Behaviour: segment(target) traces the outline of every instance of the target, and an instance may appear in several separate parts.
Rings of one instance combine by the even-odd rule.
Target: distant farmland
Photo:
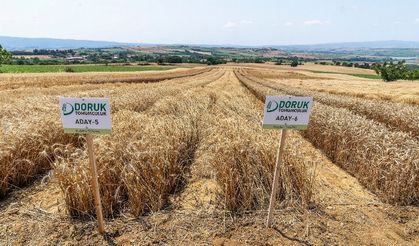
[[[68,72],[68,71],[75,72],[127,72],[150,71],[161,71],[176,68],[175,66],[148,66],[124,65],[108,65],[110,66],[102,65],[2,65],[0,68],[0,73],[45,73]]]

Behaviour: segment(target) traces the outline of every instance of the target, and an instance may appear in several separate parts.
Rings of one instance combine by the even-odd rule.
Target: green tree
[[[407,77],[407,79],[412,80],[419,80],[419,69],[415,69],[417,70],[412,70],[408,72]]]
[[[290,65],[292,66],[290,67],[297,67],[299,65],[298,60],[293,60]]]
[[[377,74],[379,75],[380,73],[381,68],[381,64],[377,63],[373,63],[371,66],[371,70],[372,68],[376,73]]]
[[[170,63],[182,63],[182,57],[178,56],[168,56],[167,58],[167,62]]]
[[[5,63],[11,60],[12,56],[9,52],[0,45],[0,66]]]
[[[210,65],[224,64],[227,62],[224,60],[216,57],[210,56],[212,57],[208,57],[207,60],[207,64]]]
[[[408,68],[405,63],[405,61],[400,61],[396,63],[390,62],[385,62],[382,64],[375,64],[371,67],[376,71],[376,73],[380,75],[383,80],[388,82],[391,81],[395,81],[401,79],[409,79],[409,76],[410,77]]]
[[[284,61],[280,60],[276,62],[275,65],[282,65],[284,63],[282,62]]]

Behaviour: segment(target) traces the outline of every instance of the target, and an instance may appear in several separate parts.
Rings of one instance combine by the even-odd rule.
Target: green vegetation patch
[[[308,71],[315,73],[322,73],[333,74],[337,74],[348,75],[358,77],[372,79],[381,79],[381,76],[376,74],[361,74],[343,73],[335,72],[325,71],[307,70]]]
[[[347,74],[350,75],[363,78],[374,79],[381,79],[381,76],[376,74]]]

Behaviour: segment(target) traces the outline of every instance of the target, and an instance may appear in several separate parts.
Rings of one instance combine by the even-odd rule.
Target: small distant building
[[[86,61],[86,56],[74,56],[70,57],[68,57],[67,56],[66,61]]]

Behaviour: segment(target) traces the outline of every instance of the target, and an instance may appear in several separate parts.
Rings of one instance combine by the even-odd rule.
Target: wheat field
[[[160,241],[184,244],[215,239],[219,236],[242,239],[249,244],[258,244],[258,240],[274,238],[280,245],[284,237],[263,226],[269,201],[280,131],[262,129],[263,103],[266,95],[313,96],[314,106],[308,129],[303,131],[289,131],[280,172],[274,217],[276,226],[285,225],[303,241],[317,244],[330,235],[336,236],[339,243],[356,243],[347,237],[354,230],[374,231],[384,225],[383,233],[376,236],[385,243],[415,244],[419,238],[416,230],[419,199],[419,93],[419,85],[408,82],[389,84],[367,79],[342,77],[267,65],[237,65],[185,68],[160,72],[20,75],[0,75],[0,203],[1,223],[6,227],[0,235],[7,237],[19,229],[10,222],[31,224],[34,232],[39,231],[34,213],[45,219],[45,228],[70,228],[75,234],[85,236],[95,230],[95,211],[85,136],[64,134],[59,116],[58,96],[81,97],[109,97],[111,102],[113,133],[94,137],[94,144],[102,203],[108,231],[114,231],[117,242],[132,239],[134,243]],[[34,233],[21,241],[31,244],[43,242],[42,233]],[[48,200],[54,201],[48,207],[28,205]],[[13,206],[17,206],[27,212],[12,213]],[[407,220],[402,224],[398,222],[402,215]],[[56,233],[51,233],[58,240],[64,239]],[[252,237],[257,233],[265,238]],[[366,235],[362,245],[370,239]]]

